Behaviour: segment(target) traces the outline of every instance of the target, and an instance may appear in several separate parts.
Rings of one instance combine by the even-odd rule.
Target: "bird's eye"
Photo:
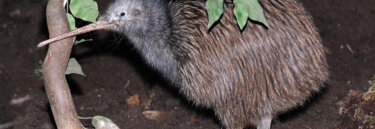
[[[125,12],[121,12],[120,15],[121,16],[125,16]]]

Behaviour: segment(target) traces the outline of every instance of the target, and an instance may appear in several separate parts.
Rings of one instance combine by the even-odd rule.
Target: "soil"
[[[146,65],[137,53],[125,42],[119,43],[123,38],[116,34],[105,32],[96,32],[84,35],[84,37],[94,38],[94,42],[82,44],[75,46],[72,54],[81,64],[86,76],[74,75],[67,75],[78,114],[83,117],[99,115],[105,116],[113,120],[120,128],[139,129],[173,129],[177,128],[210,129],[222,128],[211,110],[194,106],[188,101],[174,88],[161,78],[159,74]],[[354,122],[348,122],[354,115],[345,115],[347,106],[354,103],[374,102],[360,100],[356,94],[348,92],[352,90],[359,94],[368,90],[370,86],[368,82],[375,73],[375,27],[374,23],[375,15],[375,0],[301,0],[311,13],[323,39],[323,43],[326,48],[328,63],[330,67],[330,77],[321,92],[312,96],[305,105],[280,115],[273,121],[272,129],[323,129],[346,128],[371,128],[371,126],[361,126]],[[56,128],[44,89],[42,80],[37,71],[46,53],[47,48],[36,48],[37,43],[48,38],[48,32],[46,27],[45,8],[48,0],[0,0],[0,88],[0,128],[8,125],[15,129],[45,129]],[[145,111],[152,111],[159,115],[151,119],[144,116]],[[83,125],[90,128],[90,120],[82,120]],[[372,115],[374,110],[370,111],[366,110],[364,115]],[[353,98],[358,101],[349,101]],[[85,24],[83,21],[78,24]]]

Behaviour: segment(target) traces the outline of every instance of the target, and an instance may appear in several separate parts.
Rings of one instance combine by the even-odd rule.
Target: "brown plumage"
[[[258,125],[258,128],[269,128],[270,120],[278,114],[303,103],[314,92],[318,91],[328,76],[325,56],[319,35],[313,23],[311,16],[297,0],[258,0],[264,9],[265,16],[269,24],[268,29],[261,25],[249,21],[244,30],[240,31],[233,14],[233,3],[224,4],[224,13],[219,22],[211,29],[207,31],[207,17],[204,0],[171,0],[168,5],[164,0],[118,0],[109,7],[104,17],[109,21],[121,19],[117,26],[110,29],[125,34],[145,58],[146,62],[153,66],[175,85],[180,88],[181,93],[194,103],[213,109],[224,126],[228,129],[240,129],[248,125]],[[127,16],[120,16],[123,12]]]

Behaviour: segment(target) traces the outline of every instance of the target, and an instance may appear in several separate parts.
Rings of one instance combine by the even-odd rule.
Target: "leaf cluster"
[[[95,22],[97,17],[98,17],[99,12],[98,10],[98,6],[96,2],[92,0],[70,0],[70,3],[66,2],[67,8],[70,12],[71,13],[66,12],[67,17],[70,27],[71,30],[75,30],[76,28],[75,22],[75,18],[78,18],[85,21],[91,22]],[[68,64],[65,75],[76,73],[75,74],[85,75],[82,70],[81,66],[75,58],[70,58]],[[78,41],[75,41],[75,45],[82,43],[82,42],[91,41],[91,39],[82,39]]]
[[[233,0],[234,6],[235,4],[234,13],[239,27],[242,31],[249,18],[252,20],[257,21],[263,24],[267,27],[269,27],[269,26],[263,12],[263,8],[259,4],[258,0]],[[209,21],[208,24],[208,28],[211,28],[214,23],[219,21],[220,18],[223,13],[223,0],[207,0],[206,5],[207,12]]]

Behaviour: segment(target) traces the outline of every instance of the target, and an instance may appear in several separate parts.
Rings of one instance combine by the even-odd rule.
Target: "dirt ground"
[[[85,37],[95,38],[93,42],[75,46],[72,54],[81,64],[87,76],[69,75],[68,80],[73,94],[75,105],[79,115],[83,117],[98,115],[102,115],[111,119],[122,128],[135,129],[217,129],[221,127],[210,110],[194,106],[174,89],[161,79],[159,75],[148,67],[127,43],[117,44],[121,38],[111,33],[97,32],[85,35]],[[350,90],[361,92],[366,92],[370,86],[368,82],[375,73],[375,23],[375,0],[301,0],[312,14],[315,22],[320,31],[327,54],[327,58],[330,68],[330,77],[321,93],[314,95],[303,107],[299,107],[289,112],[279,115],[272,124],[272,129],[323,129],[346,128],[356,128],[359,126],[349,126],[341,123],[346,120],[338,114],[343,104],[351,104],[347,97]],[[0,0],[0,115],[0,127],[9,124],[15,129],[46,129],[55,128],[52,115],[40,76],[34,70],[39,68],[46,52],[46,48],[36,48],[37,43],[48,38],[45,17],[45,9],[47,0]],[[155,111],[162,114],[153,120],[145,117],[144,111]],[[81,120],[86,127],[90,127],[90,122],[86,120]]]

